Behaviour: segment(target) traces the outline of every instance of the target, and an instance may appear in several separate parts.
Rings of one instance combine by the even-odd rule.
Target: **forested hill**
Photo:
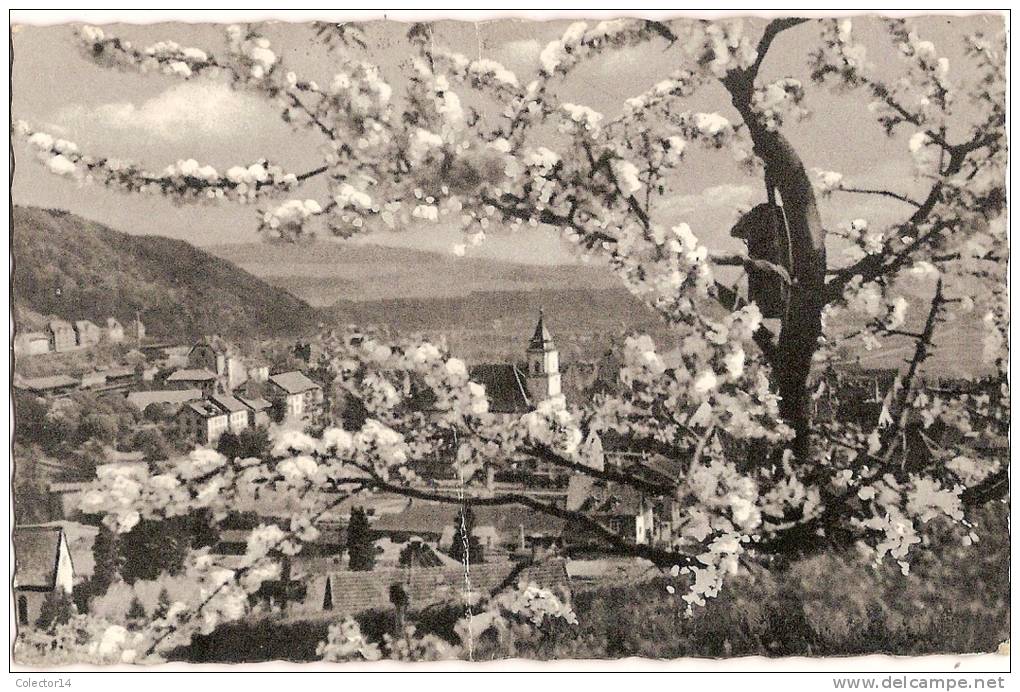
[[[66,212],[15,206],[12,213],[13,290],[16,313],[28,322],[36,321],[31,313],[56,316],[66,320],[88,319],[104,326],[107,316],[115,316],[125,324],[139,312],[149,334],[155,337],[190,338],[216,333],[225,336],[280,336],[304,334],[316,331],[320,314],[299,298],[183,241],[158,236],[126,234]]]

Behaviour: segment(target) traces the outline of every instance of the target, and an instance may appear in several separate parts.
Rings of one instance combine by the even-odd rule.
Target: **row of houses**
[[[264,387],[243,388],[234,392],[219,391],[209,384],[217,381],[210,371],[186,369],[177,371],[165,380],[171,389],[131,392],[126,399],[143,412],[150,405],[164,405],[177,409],[176,415],[187,434],[201,444],[214,444],[224,432],[238,432],[249,427],[266,426],[270,421],[270,409],[276,404],[286,418],[299,419],[318,410],[324,399],[322,386],[315,382],[299,371],[280,373],[268,377]]]
[[[46,398],[54,398],[66,395],[78,390],[87,390],[102,394],[113,393],[126,393],[147,381],[151,381],[155,375],[155,370],[139,367],[119,366],[84,374],[78,377],[63,374],[39,377],[26,377],[15,374],[13,384],[15,389]]]
[[[215,443],[226,432],[238,433],[247,428],[268,425],[271,402],[260,398],[253,399],[225,394],[213,394],[205,398],[187,402],[180,408],[177,418],[188,436],[203,444]]]
[[[139,342],[145,338],[145,325],[138,319],[131,322],[127,330],[115,317],[109,317],[106,321],[106,326],[101,328],[90,320],[80,320],[72,322],[56,319],[50,320],[43,331],[20,332],[15,336],[14,347],[15,355],[35,355],[53,352],[66,352],[98,345],[104,338],[110,343],[120,343],[129,337]]]

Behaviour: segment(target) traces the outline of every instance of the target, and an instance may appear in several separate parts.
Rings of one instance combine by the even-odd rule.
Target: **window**
[[[29,624],[28,607],[27,598],[24,596],[19,596],[17,601],[18,605],[18,616],[19,624],[27,626]]]

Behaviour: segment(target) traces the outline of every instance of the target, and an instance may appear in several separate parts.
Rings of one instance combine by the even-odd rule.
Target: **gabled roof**
[[[77,386],[80,381],[65,375],[55,375],[51,376],[30,378],[22,378],[15,382],[15,387],[35,391],[42,391]]]
[[[98,330],[98,326],[92,322],[88,320],[79,320],[74,322],[74,328],[79,331],[84,330],[90,330],[88,329]]]
[[[414,534],[432,534],[441,535],[447,528],[453,526],[459,510],[457,505],[452,504],[429,502],[418,502],[412,501],[404,510],[398,513],[384,514],[370,526],[373,530]]]
[[[445,531],[454,527],[461,508],[458,504],[421,501],[412,501],[402,512],[381,515],[371,526],[372,530],[413,534],[427,534],[442,535]],[[521,505],[509,504],[496,506],[475,506],[474,511],[476,528],[492,527],[501,534],[516,535],[523,525],[526,535],[558,535],[562,530],[564,521]]]
[[[16,588],[35,588],[51,590],[55,587],[60,554],[60,546],[63,534],[62,528],[58,526],[24,526],[15,528],[13,534],[16,566],[14,579]]]
[[[300,394],[313,389],[321,389],[321,386],[309,378],[302,371],[292,371],[269,376],[269,381],[282,389],[289,394]]]
[[[258,412],[271,408],[272,404],[268,400],[261,398],[255,398],[237,397],[238,400],[247,408],[253,411]]]
[[[640,492],[631,486],[615,483],[598,481],[583,474],[575,474],[570,477],[568,484],[567,510],[584,512],[592,515],[615,516],[639,516],[642,510],[642,497]]]
[[[212,403],[224,411],[230,413],[243,412],[247,412],[248,408],[238,399],[230,395],[222,394],[214,394],[209,397]]]
[[[119,367],[109,368],[99,372],[107,378],[113,378],[128,377],[136,375],[134,368],[127,366],[123,366]]]
[[[47,327],[52,331],[69,330],[73,329],[72,325],[64,320],[55,319],[49,321]]]
[[[408,551],[407,556],[408,562],[407,567],[418,568],[435,568],[444,566],[443,560],[438,556],[434,550],[425,543],[420,541],[410,541],[407,545],[401,552],[401,557],[405,555],[404,550]]]
[[[471,368],[469,376],[472,381],[485,386],[486,395],[490,403],[490,411],[497,413],[527,413],[533,409],[526,387],[526,375],[514,364],[482,364]]]
[[[166,378],[166,381],[200,381],[215,380],[217,376],[209,370],[204,368],[198,369],[181,369],[174,372]]]
[[[376,609],[391,610],[390,590],[393,585],[400,584],[407,595],[410,608],[416,612],[435,605],[462,602],[467,595],[464,568],[460,565],[448,567],[396,569],[336,572],[312,579],[304,602],[307,608],[321,611],[327,578],[332,596],[332,609],[334,613],[355,614]],[[509,561],[474,564],[469,567],[469,578],[472,595],[489,597],[514,584],[535,584],[543,588],[569,590],[570,584],[565,561],[561,559],[552,559],[525,567]]]
[[[228,415],[211,402],[207,400],[201,400],[199,401],[192,401],[187,403],[186,408],[191,410],[206,419]]]
[[[132,392],[128,394],[127,401],[138,408],[143,410],[151,404],[181,404],[185,402],[202,398],[202,392],[197,389],[188,389],[186,390],[159,390]]]

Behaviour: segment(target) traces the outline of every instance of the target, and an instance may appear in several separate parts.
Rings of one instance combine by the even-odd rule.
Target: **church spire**
[[[539,318],[533,335],[529,343],[528,351],[548,351],[556,349],[551,335],[544,323],[544,312],[541,307],[539,310]]]

